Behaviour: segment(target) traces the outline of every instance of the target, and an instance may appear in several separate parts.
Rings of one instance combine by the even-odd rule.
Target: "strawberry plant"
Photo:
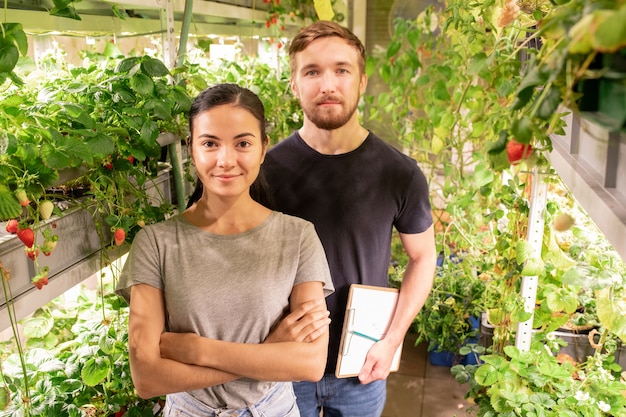
[[[62,296],[37,310],[32,316],[21,321],[23,339],[16,338],[0,343],[0,358],[3,365],[0,369],[0,377],[3,393],[0,397],[0,417],[54,415],[108,417],[124,409],[129,415],[154,416],[154,410],[158,410],[160,398],[144,400],[137,396],[131,383],[127,344],[128,305],[112,293],[111,275],[100,284],[109,295],[104,297],[96,291],[82,287],[76,296]],[[22,345],[27,348],[19,353]]]

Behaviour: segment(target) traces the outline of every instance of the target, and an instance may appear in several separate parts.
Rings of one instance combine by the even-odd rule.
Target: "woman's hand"
[[[329,311],[325,309],[325,304],[323,299],[317,299],[304,302],[297,307],[294,311],[282,318],[268,336],[264,343],[291,342],[311,342],[328,332],[328,326],[330,322]]]

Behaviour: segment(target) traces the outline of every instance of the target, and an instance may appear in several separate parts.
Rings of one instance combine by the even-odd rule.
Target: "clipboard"
[[[349,291],[348,298],[335,374],[337,378],[353,377],[357,376],[363,365],[368,351],[377,341],[384,337],[391,322],[396,306],[399,293],[398,289],[357,284],[351,284]],[[401,343],[394,356],[391,368],[392,372],[398,371],[400,363],[402,345]]]

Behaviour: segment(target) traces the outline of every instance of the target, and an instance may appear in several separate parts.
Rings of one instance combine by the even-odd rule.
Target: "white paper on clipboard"
[[[398,289],[355,284],[350,286],[336,370],[336,377],[340,378],[357,376],[365,361],[367,353],[374,343],[385,335],[393,317],[399,293]],[[402,343],[396,352],[392,364],[391,371],[397,371],[399,368],[402,348]]]

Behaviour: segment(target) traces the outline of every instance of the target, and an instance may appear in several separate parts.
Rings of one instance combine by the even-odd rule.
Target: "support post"
[[[547,185],[545,178],[548,174],[540,171],[536,166],[531,174],[532,188],[530,202],[530,210],[527,235],[527,241],[530,243],[533,250],[533,256],[541,257],[545,219],[545,213],[547,198]],[[521,351],[529,351],[532,334],[532,329],[538,281],[538,276],[524,276],[522,281],[521,294],[524,300],[524,307],[525,311],[531,314],[530,318],[523,322],[518,323],[516,334],[516,347]]]

